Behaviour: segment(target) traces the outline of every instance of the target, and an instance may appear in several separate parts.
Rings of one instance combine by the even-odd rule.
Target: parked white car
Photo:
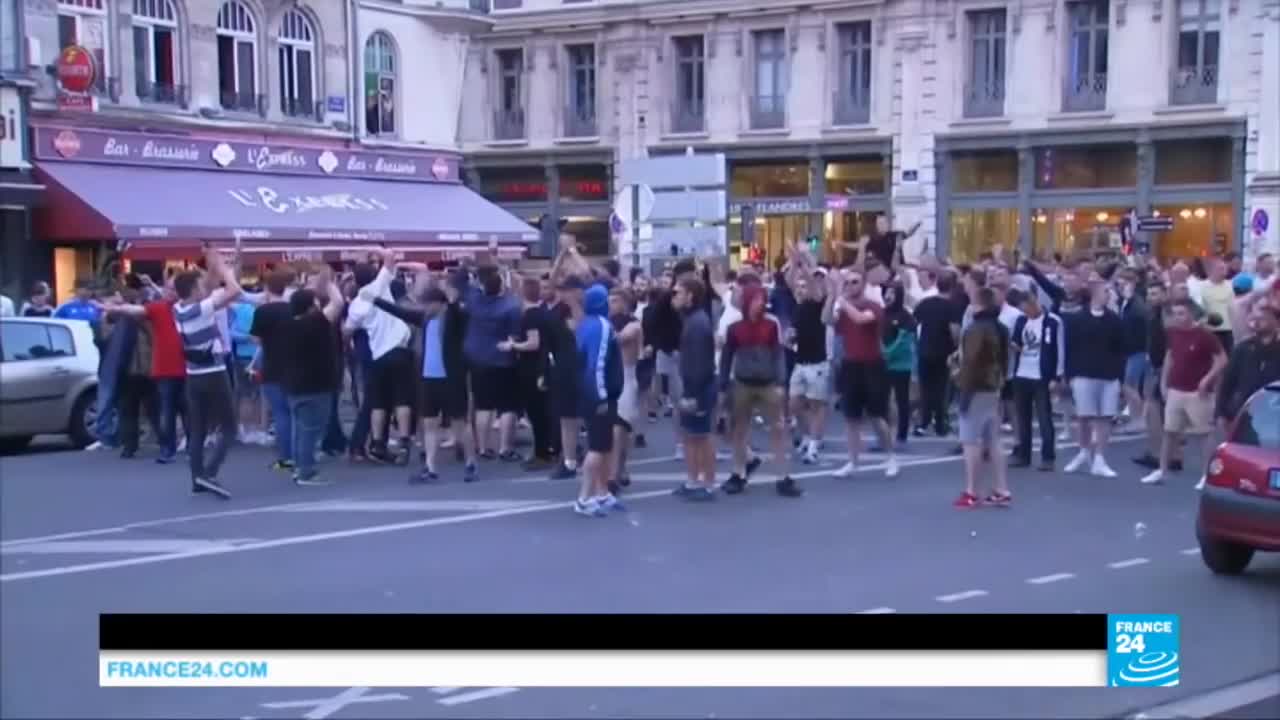
[[[83,447],[94,441],[99,355],[90,325],[83,321],[46,318],[7,317],[0,321],[0,450],[11,452],[23,449],[38,434],[68,434],[74,446]]]

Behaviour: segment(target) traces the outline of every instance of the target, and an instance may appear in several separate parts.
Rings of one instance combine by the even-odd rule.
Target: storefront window
[[[882,158],[876,157],[835,161],[827,162],[825,172],[827,194],[842,194],[865,195],[885,193],[885,170]]]
[[[1231,204],[1214,204],[1162,205],[1154,208],[1154,214],[1173,218],[1173,230],[1153,235],[1152,242],[1153,252],[1162,259],[1202,257],[1235,249],[1236,237],[1235,226]]]
[[[1231,153],[1232,141],[1227,138],[1208,138],[1191,140],[1179,140],[1155,143],[1155,185],[1229,183],[1231,179],[1232,160]]]
[[[593,257],[607,257],[611,255],[609,226],[606,219],[570,218],[565,226],[564,233],[574,237],[582,254]]]
[[[958,209],[950,211],[950,260],[956,263],[974,263],[985,253],[990,253],[996,245],[1002,245],[1008,258],[1018,246],[1019,217],[1017,208],[1002,208],[998,209]]]
[[[1017,190],[1018,180],[1018,160],[1016,151],[995,150],[991,151],[959,152],[951,155],[951,174],[952,190],[957,193],[976,192],[1012,192]]]
[[[481,185],[481,195],[495,202],[543,202],[548,199],[545,169],[538,167],[527,168],[484,168],[480,169]]]
[[[790,243],[804,240],[809,234],[809,216],[804,214],[757,216],[754,225],[754,243],[762,249],[766,264],[771,268],[777,268],[780,260],[785,258],[786,246]],[[741,217],[738,216],[731,218],[727,233],[731,259],[741,254],[743,244],[743,235]]]
[[[807,196],[809,192],[809,171],[807,163],[785,163],[733,163],[731,170],[731,196],[736,197],[768,197]]]
[[[1056,253],[1065,258],[1082,254],[1117,250],[1123,247],[1119,224],[1128,212],[1128,208],[1114,207],[1070,208],[1040,209],[1033,211],[1032,222],[1033,254],[1039,258],[1048,258]]]
[[[560,200],[584,202],[593,201],[608,201],[610,197],[610,182],[608,165],[585,165],[563,166],[559,168],[560,180]]]
[[[1035,187],[1041,189],[1078,189],[1124,187],[1133,187],[1137,184],[1136,161],[1136,146],[1128,144],[1041,148],[1035,149]]]
[[[829,212],[824,215],[824,240],[822,261],[842,264],[853,261],[855,254],[854,250],[845,248],[844,243],[856,243],[862,236],[869,235],[875,230],[875,218],[882,213],[877,211],[848,211],[844,212]]]

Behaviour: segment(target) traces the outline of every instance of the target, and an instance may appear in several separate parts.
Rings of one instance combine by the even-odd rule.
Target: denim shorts
[[[1124,374],[1124,386],[1140,390],[1144,385],[1149,372],[1150,364],[1148,355],[1143,352],[1133,354],[1127,357]]]
[[[685,434],[695,436],[703,436],[711,433],[717,398],[717,394],[714,385],[698,400],[696,411],[692,412],[680,411],[679,416],[681,429]]]

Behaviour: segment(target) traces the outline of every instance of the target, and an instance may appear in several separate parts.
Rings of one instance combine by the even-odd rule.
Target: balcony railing
[[[671,132],[678,133],[696,133],[705,132],[705,102],[700,98],[680,98],[675,101],[672,107],[671,126]]]
[[[1065,112],[1082,112],[1103,110],[1106,106],[1107,82],[1107,75],[1103,73],[1094,73],[1076,78],[1068,78],[1066,82],[1063,107]]]
[[[786,124],[786,95],[763,95],[752,97],[750,101],[750,127],[757,130],[766,129],[777,129],[784,128]]]
[[[308,99],[290,98],[282,98],[281,110],[283,115],[293,118],[305,119],[310,118],[319,120],[324,118],[325,110],[323,102],[314,102]]]
[[[525,138],[525,114],[523,108],[497,109],[494,115],[494,140],[519,140]]]
[[[593,137],[599,134],[596,115],[594,106],[586,107],[577,107],[570,105],[564,109],[564,124],[563,131],[565,137],[576,138]]]
[[[261,97],[253,93],[229,91],[224,90],[220,94],[220,105],[225,110],[237,112],[258,112],[260,107],[259,98]]]
[[[186,87],[167,83],[161,83],[139,82],[136,90],[139,100],[149,103],[178,105],[185,107],[188,101]]]
[[[1170,95],[1170,105],[1180,105],[1212,104],[1217,102],[1218,92],[1218,79],[1219,71],[1217,66],[1205,65],[1207,66],[1175,68],[1172,73]]]
[[[983,82],[966,85],[964,100],[964,117],[969,118],[1001,117],[1004,113],[1005,94],[1003,79],[999,81]]]
[[[840,92],[835,93],[833,104],[833,123],[838,126],[861,125],[870,123],[870,95],[865,89],[856,96]]]

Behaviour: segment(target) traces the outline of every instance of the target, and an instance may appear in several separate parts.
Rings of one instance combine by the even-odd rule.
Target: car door
[[[0,427],[5,435],[30,435],[64,431],[67,419],[63,404],[73,378],[69,354],[75,352],[70,332],[64,327],[47,323],[16,320],[0,322]]]

